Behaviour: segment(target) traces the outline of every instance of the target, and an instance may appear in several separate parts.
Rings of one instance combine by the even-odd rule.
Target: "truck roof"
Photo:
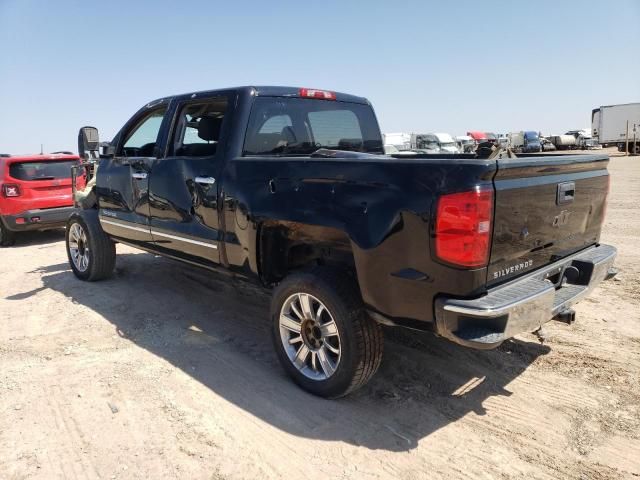
[[[437,132],[437,133],[432,134],[435,135],[438,140],[439,141],[445,143],[453,142],[454,140],[452,136],[450,134],[442,132]]]
[[[230,92],[228,91],[244,92],[248,94],[253,94],[257,96],[280,97],[299,97],[301,88],[308,88],[306,87],[274,86],[240,86],[236,87],[231,87],[178,94],[160,98],[148,103],[151,105],[161,101],[176,98],[185,98],[183,97],[195,98],[199,96],[207,96],[216,92]],[[365,104],[369,105],[370,103],[366,98],[325,89],[318,89],[316,90],[329,91],[335,94],[337,101]]]
[[[622,106],[635,105],[640,105],[640,102],[632,102],[628,103],[619,104],[607,105],[603,105],[596,109],[593,110],[598,110],[604,108],[618,107]]]
[[[475,140],[480,140],[485,139],[487,138],[485,133],[480,131],[471,131],[467,132],[467,135],[471,137]]]

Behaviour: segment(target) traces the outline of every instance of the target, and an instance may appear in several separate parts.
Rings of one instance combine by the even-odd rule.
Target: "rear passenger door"
[[[135,116],[118,135],[115,147],[116,151],[113,157],[102,160],[99,165],[97,190],[100,208],[99,212],[101,225],[106,232],[116,237],[145,246],[150,246],[152,239],[149,224],[149,183],[152,164],[160,154],[161,134],[167,111],[167,104],[163,104],[146,108]]]
[[[155,162],[151,173],[150,196],[150,226],[156,249],[189,260],[207,264],[216,264],[220,262],[220,251],[221,231],[219,227],[218,204],[218,178],[223,161],[225,119],[229,100],[226,95],[184,100],[178,103],[167,147],[167,156]]]

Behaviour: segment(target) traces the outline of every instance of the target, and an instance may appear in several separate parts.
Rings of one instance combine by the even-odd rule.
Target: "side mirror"
[[[81,128],[78,135],[78,149],[79,155],[83,158],[88,159],[97,157],[97,155],[99,148],[99,136],[97,128],[89,126]]]

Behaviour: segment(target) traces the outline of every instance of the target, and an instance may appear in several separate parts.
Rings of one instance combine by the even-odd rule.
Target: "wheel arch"
[[[257,252],[257,261],[260,278],[266,285],[272,285],[280,281],[292,271],[319,266],[328,266],[355,271],[355,260],[352,245],[352,241],[347,233],[337,228],[282,220],[268,220],[261,224],[258,231]]]

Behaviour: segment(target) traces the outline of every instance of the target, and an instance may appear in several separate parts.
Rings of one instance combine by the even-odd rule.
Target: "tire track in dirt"
[[[59,464],[62,471],[67,471],[71,469],[72,476],[65,473],[65,478],[84,479],[92,479],[101,478],[92,463],[89,456],[77,452],[88,449],[88,445],[83,439],[84,435],[71,415],[66,412],[72,411],[72,406],[68,404],[62,405],[63,399],[69,397],[69,392],[65,395],[62,391],[59,385],[52,385],[42,390],[49,412],[55,423],[55,428],[63,434],[56,436],[56,442],[61,442],[61,444],[56,445],[55,449],[67,454],[56,455],[60,460]],[[65,461],[61,459],[70,459]]]

